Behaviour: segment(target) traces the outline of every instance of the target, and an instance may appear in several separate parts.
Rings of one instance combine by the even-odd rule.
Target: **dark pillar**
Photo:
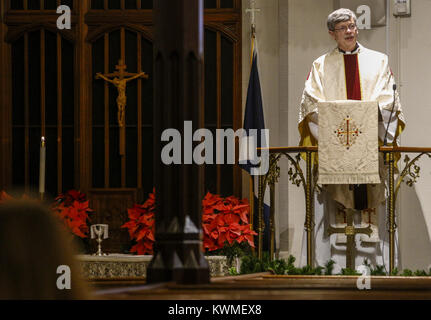
[[[203,198],[203,166],[185,163],[185,158],[192,155],[184,151],[184,143],[196,144],[190,136],[185,136],[184,121],[193,121],[193,131],[203,127],[203,0],[185,0],[165,1],[154,1],[155,25],[155,62],[154,147],[156,202],[156,239],[154,256],[147,270],[147,279],[149,283],[169,281],[192,284],[209,282],[209,268],[202,251],[201,212],[201,202]],[[161,133],[168,128],[177,129],[182,135],[181,164],[165,165],[161,160],[161,151],[168,142],[161,142]]]

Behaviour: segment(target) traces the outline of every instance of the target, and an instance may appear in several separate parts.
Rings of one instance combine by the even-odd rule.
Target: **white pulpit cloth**
[[[380,184],[378,150],[378,105],[376,101],[339,100],[340,101],[318,102],[319,118],[319,146],[318,150],[319,166],[319,171],[318,184]]]

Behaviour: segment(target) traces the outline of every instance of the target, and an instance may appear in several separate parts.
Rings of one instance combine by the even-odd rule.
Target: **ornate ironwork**
[[[281,154],[271,154],[270,157],[270,166],[265,178],[267,184],[272,185],[276,185],[274,184],[278,182],[278,178],[280,177],[280,167],[278,166],[278,162],[281,156]]]
[[[389,169],[388,167],[389,175],[388,179],[389,185],[389,194],[387,210],[388,210],[389,234],[389,269],[391,273],[394,268],[395,258],[394,249],[395,231],[397,227],[395,223],[395,199],[394,178],[395,166],[394,157],[394,153],[390,151],[389,156]]]
[[[406,165],[405,166],[403,170],[399,176],[395,189],[395,200],[397,199],[398,193],[399,190],[403,181],[410,187],[412,187],[417,181],[420,175],[420,168],[416,163],[423,155],[427,155],[430,159],[431,158],[431,154],[429,153],[423,152],[411,160],[409,156],[405,155],[404,161]],[[407,181],[404,180],[408,177],[409,177]]]
[[[291,164],[289,167],[288,173],[289,179],[292,183],[298,187],[302,184],[304,188],[304,193],[306,190],[306,181],[301,167],[300,166],[301,156],[299,152],[294,158],[290,155],[287,153],[281,153],[288,159]],[[294,170],[292,168],[293,166]]]
[[[290,182],[298,187],[302,184],[304,190],[306,206],[306,214],[304,226],[307,236],[307,263],[312,267],[313,245],[314,215],[313,200],[315,191],[320,188],[317,184],[318,170],[318,166],[312,163],[312,153],[318,150],[305,148],[299,151],[306,154],[306,169],[304,172],[300,166],[301,156],[301,152],[295,156],[291,156],[288,151],[282,150],[270,153],[270,166],[267,174],[259,177],[259,255],[261,258],[264,225],[263,216],[263,197],[267,185],[270,185],[271,199],[271,205],[275,200],[275,186],[280,176],[280,169],[277,163],[283,154],[289,161],[288,177]],[[387,206],[388,224],[389,239],[390,245],[389,252],[390,260],[389,267],[391,273],[394,268],[395,234],[397,226],[395,220],[395,201],[402,182],[405,181],[408,186],[413,186],[417,181],[420,176],[420,168],[416,162],[425,154],[431,159],[431,148],[398,147],[396,150],[386,148],[379,151],[386,154],[385,159],[385,164],[389,164],[388,169],[389,176],[388,180],[389,194]],[[395,152],[410,152],[421,153],[411,160],[407,155],[404,160],[405,166],[395,184],[394,174],[395,174]],[[271,209],[270,225],[271,239],[274,235],[275,230],[274,215],[274,207],[272,204]],[[358,233],[358,231],[367,231],[362,233],[368,234],[367,227],[362,230],[349,228],[343,228],[342,233],[347,233],[347,236],[352,237],[352,233]],[[274,244],[272,240],[271,245],[271,258],[274,251]],[[295,146],[290,152],[299,152]]]
[[[302,184],[306,198],[306,219],[304,227],[307,232],[307,263],[312,266],[312,242],[314,226],[313,208],[312,199],[315,189],[316,184],[312,177],[316,174],[317,170],[316,166],[312,168],[311,161],[311,152],[307,152],[306,163],[306,169],[307,179],[300,165],[301,159],[301,154],[299,153],[294,157],[285,152],[270,154],[269,168],[267,174],[259,177],[259,187],[258,191],[259,195],[258,204],[258,257],[262,259],[263,233],[265,229],[265,222],[263,218],[263,209],[264,203],[263,198],[268,185],[270,188],[270,194],[271,204],[275,202],[275,186],[280,176],[280,168],[278,162],[283,154],[288,159],[289,163],[288,177],[291,182],[299,188]],[[275,213],[274,206],[271,205],[270,216],[270,257],[273,258],[274,252],[274,243],[273,239],[275,231]]]
[[[270,166],[268,172],[265,177],[264,186],[264,191],[266,188],[266,182],[270,188],[270,203],[272,204],[270,207],[270,219],[269,223],[270,223],[269,227],[270,233],[270,259],[272,260],[274,256],[275,246],[274,236],[275,234],[275,209],[273,204],[275,203],[275,184],[277,183],[280,176],[280,167],[278,166],[278,162],[282,154],[270,154]]]

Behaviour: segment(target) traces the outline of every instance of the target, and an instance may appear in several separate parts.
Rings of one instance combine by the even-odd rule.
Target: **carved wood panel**
[[[60,140],[54,139],[55,144],[67,146],[66,150],[73,150],[73,154],[68,156],[64,151],[57,153],[58,164],[73,157],[73,165],[62,164],[57,170],[51,168],[49,172],[57,186],[56,191],[61,192],[66,173],[72,175],[73,179],[65,188],[74,188],[86,193],[91,201],[91,206],[96,212],[92,222],[109,223],[111,240],[104,241],[104,246],[112,252],[122,252],[125,248],[129,249],[130,241],[125,230],[118,229],[127,219],[127,210],[133,203],[145,198],[153,186],[152,181],[146,185],[144,175],[152,175],[150,162],[147,166],[143,160],[152,158],[152,154],[146,150],[152,150],[152,145],[144,141],[146,134],[138,135],[141,158],[133,156],[128,157],[142,164],[137,170],[136,189],[131,189],[136,183],[117,186],[105,185],[97,186],[93,184],[94,169],[92,159],[94,146],[92,136],[92,107],[94,74],[92,72],[92,45],[97,39],[114,30],[125,30],[126,36],[130,30],[140,35],[141,41],[136,44],[143,46],[145,38],[151,44],[153,40],[153,12],[144,0],[136,0],[136,9],[130,10],[128,1],[122,0],[121,10],[98,10],[92,7],[92,0],[73,0],[61,1],[69,4],[73,2],[71,30],[58,30],[56,26],[57,14],[53,9],[41,4],[40,9],[28,7],[30,0],[0,0],[0,69],[3,73],[0,79],[0,164],[0,190],[10,190],[15,187],[11,167],[13,163],[12,97],[13,75],[12,43],[32,32],[40,32],[45,35],[56,34],[55,47],[59,51],[68,42],[71,46],[70,52],[73,62],[60,64],[60,59],[53,63],[47,56],[45,64],[57,69],[60,65],[64,72],[67,65],[72,69],[67,78],[74,80],[73,93],[65,91],[66,83],[57,86],[59,92],[58,99],[74,105],[73,115],[69,117],[74,119],[75,129],[67,142],[64,135]],[[224,1],[217,0],[217,9],[205,10],[204,21],[205,28],[219,33],[219,47],[225,37],[233,46],[233,129],[240,127],[242,122],[241,101],[241,0],[233,0],[233,7],[223,7]],[[241,173],[239,168],[234,168],[233,194],[241,196]],[[227,183],[223,176],[222,172],[218,170],[218,184]],[[142,112],[137,118],[153,119]],[[218,105],[223,105],[219,89]],[[140,99],[147,99],[148,95],[143,92]],[[143,71],[149,72],[150,67],[143,66]],[[138,192],[145,192],[144,197],[137,196]],[[33,179],[37,183],[38,176],[37,171]],[[219,65],[217,76],[223,72]],[[45,77],[50,73],[57,73],[47,70]],[[104,4],[109,1],[97,1]],[[28,177],[34,176],[28,172]],[[63,172],[58,174],[61,167]],[[66,98],[73,95],[73,99]]]
[[[136,189],[91,189],[88,193],[88,197],[90,201],[90,207],[94,210],[94,214],[90,214],[91,218],[90,224],[100,223],[109,225],[109,239],[104,240],[102,243],[102,250],[106,253],[127,253],[131,246],[131,241],[128,234],[127,229],[122,229],[121,226],[128,221],[127,209],[132,207],[137,201],[137,194]],[[90,244],[91,252],[96,252],[96,241],[90,239]]]

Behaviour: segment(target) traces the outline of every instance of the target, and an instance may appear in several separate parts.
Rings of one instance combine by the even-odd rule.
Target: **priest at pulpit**
[[[388,145],[398,145],[398,141],[405,124],[398,93],[394,88],[395,80],[389,65],[387,55],[364,47],[358,41],[358,31],[355,14],[350,9],[339,9],[328,15],[327,26],[331,37],[335,40],[337,47],[314,61],[306,81],[300,108],[298,129],[301,137],[300,146],[318,145],[318,103],[339,100],[352,100],[377,101],[379,108],[378,132],[380,145],[386,139]],[[373,232],[370,236],[364,234],[356,237],[356,253],[355,266],[361,265],[365,257],[374,265],[386,265],[389,258],[387,228],[385,224],[385,167],[380,156],[379,170],[382,183],[378,184],[361,184],[357,185],[333,184],[320,186],[314,203],[315,221],[315,247],[314,264],[323,266],[330,258],[336,262],[334,272],[345,267],[346,236],[341,234],[329,236],[327,230],[330,224],[340,227],[346,226],[346,209],[355,209],[355,224],[367,225],[371,224]],[[301,262],[305,265],[305,239]],[[316,156],[315,163],[319,162]]]

